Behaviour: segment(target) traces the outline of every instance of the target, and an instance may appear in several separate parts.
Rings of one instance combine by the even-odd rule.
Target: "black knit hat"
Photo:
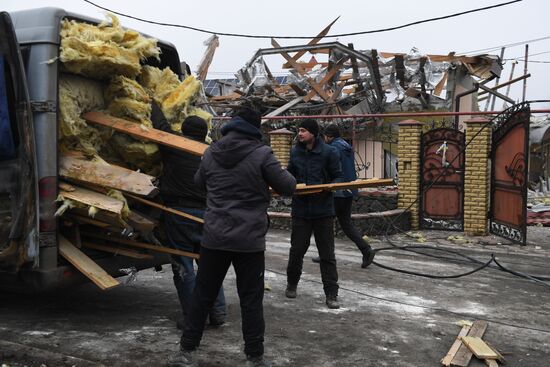
[[[256,110],[252,108],[245,106],[246,107],[242,107],[233,115],[239,117],[243,119],[249,123],[250,124],[259,129],[260,129],[261,125],[261,114]]]
[[[208,131],[208,127],[207,122],[203,119],[197,116],[188,116],[184,121],[181,128],[181,132],[183,136],[199,141],[204,141]]]
[[[319,132],[319,126],[316,120],[314,119],[306,119],[302,120],[299,126],[299,128],[303,128],[305,129],[315,136],[318,136]]]
[[[340,130],[338,126],[334,124],[330,124],[332,125],[329,125],[325,128],[324,135],[334,138],[340,137]]]

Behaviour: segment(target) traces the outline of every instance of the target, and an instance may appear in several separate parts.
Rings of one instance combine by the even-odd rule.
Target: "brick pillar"
[[[398,159],[399,189],[398,208],[410,210],[411,229],[419,229],[419,212],[420,202],[419,198],[420,192],[420,177],[421,173],[420,160],[421,141],[422,131],[422,124],[414,120],[406,120],[399,123],[398,148]]]
[[[466,143],[471,142],[466,148],[465,161],[464,211],[464,232],[469,235],[483,235],[487,234],[488,222],[490,175],[490,152],[491,130],[490,126],[485,126],[489,121],[484,118],[475,118],[465,121],[466,126],[465,135]],[[472,138],[477,134],[476,138]]]
[[[290,151],[292,147],[292,143],[294,135],[292,132],[284,128],[276,130],[270,132],[270,144],[273,151],[276,157],[284,168],[287,166],[290,158]]]

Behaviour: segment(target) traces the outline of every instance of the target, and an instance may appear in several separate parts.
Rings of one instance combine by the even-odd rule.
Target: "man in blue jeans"
[[[201,157],[162,145],[160,145],[163,164],[163,175],[161,179],[160,194],[165,205],[169,207],[203,219],[206,205],[206,192],[195,184],[193,178],[200,165]],[[180,250],[198,253],[202,239],[202,224],[171,213],[164,213],[164,223],[167,245]],[[178,294],[184,318],[188,312],[192,294],[195,286],[195,275],[193,259],[188,257],[173,255],[172,260],[173,279]],[[181,135],[172,130],[159,107],[154,102],[151,119],[155,128],[198,141],[204,142],[208,129],[206,121],[196,116],[187,117],[181,126]],[[209,311],[209,325],[218,326],[225,322],[226,308],[223,287],[220,287],[215,303]],[[183,329],[183,319],[176,322],[179,329]]]

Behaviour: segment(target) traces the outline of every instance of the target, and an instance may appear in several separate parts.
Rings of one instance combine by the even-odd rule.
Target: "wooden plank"
[[[344,64],[349,58],[348,56],[344,57],[335,65],[328,71],[319,83],[320,86],[322,87],[341,69]],[[311,91],[303,98],[304,102],[308,102],[316,93],[315,91]],[[329,102],[333,100],[334,95],[329,98]]]
[[[308,42],[308,46],[317,44],[321,39],[325,37],[328,33],[333,24],[338,20],[340,16],[339,16],[326,27],[314,38],[312,40]],[[295,61],[297,61],[308,51],[302,50],[293,55],[292,58]],[[291,64],[287,63],[283,65],[283,68],[289,68]]]
[[[506,363],[506,361],[500,352],[492,345],[487,341],[485,339],[484,343],[496,353],[498,357],[497,360],[502,363]]]
[[[198,259],[200,254],[179,250],[172,248],[154,245],[147,243],[140,242],[136,241],[112,236],[108,236],[100,233],[82,232],[82,235],[94,238],[101,239],[112,242],[122,244],[133,247],[148,249],[153,251],[175,255],[184,256],[196,259]]]
[[[465,336],[461,338],[463,342],[478,359],[497,359],[498,356],[481,338],[477,337]]]
[[[160,209],[167,212],[178,215],[185,218],[192,220],[199,223],[204,223],[203,219],[172,208],[167,207],[165,206],[146,199],[133,195],[129,194],[125,194],[125,196],[129,197],[135,200],[156,208]]]
[[[98,244],[87,241],[82,243],[83,247],[98,250],[105,252],[112,253],[116,255],[120,255],[132,258],[141,259],[153,259],[154,257],[153,255],[140,253],[136,251],[122,248],[118,247],[114,247],[106,245]]]
[[[486,359],[484,361],[487,366],[490,367],[499,367],[499,365],[497,361],[496,360]]]
[[[356,189],[368,187],[386,186],[394,184],[392,179],[386,179],[372,178],[374,179],[359,180],[348,182],[335,183],[314,185],[297,185],[296,189],[296,193],[298,194],[310,191],[333,191],[347,189]]]
[[[122,167],[114,166],[102,161],[92,161],[81,158],[65,156],[61,156],[59,162],[59,175],[78,182],[86,182],[101,186],[112,188],[145,196],[151,195],[157,193],[158,189],[153,185],[152,181],[155,177],[127,169]]]
[[[95,207],[99,209],[107,211],[120,215],[122,211],[124,204],[123,202],[117,199],[97,192],[82,188],[78,187],[74,187],[74,190],[70,191],[66,191],[62,189],[60,184],[60,189],[59,193],[63,198],[73,200],[86,205]]]
[[[123,119],[104,114],[100,112],[93,111],[85,113],[82,116],[86,121],[116,130],[116,131],[128,134],[137,138],[153,142],[187,152],[195,155],[202,156],[208,145],[194,140],[152,128],[147,128],[142,125]]]
[[[209,66],[210,66],[216,49],[219,45],[219,39],[217,35],[213,35],[204,43],[207,47],[200,64],[197,70],[197,78],[201,81],[205,80],[208,73]]]
[[[120,283],[106,272],[91,259],[77,248],[65,238],[59,234],[58,239],[58,246],[60,254],[94,283],[103,290],[110,289],[119,285]]]
[[[318,83],[307,75],[307,71],[303,68],[295,61],[291,58],[287,52],[281,51],[281,55],[293,66],[295,70],[305,78],[308,83],[317,93],[324,101],[328,101],[329,97],[324,91]],[[276,40],[272,38],[271,41],[273,47],[280,48],[280,44],[278,44]]]
[[[149,218],[143,214],[139,212],[134,209],[132,209],[129,214],[127,220],[129,225],[133,228],[140,232],[152,232],[157,225],[157,223]]]
[[[471,352],[463,343],[459,349],[455,356],[451,362],[451,367],[467,367],[470,361],[473,354]],[[482,337],[487,327],[487,322],[478,320],[474,322],[467,336],[478,337]]]
[[[458,350],[462,344],[462,342],[461,338],[467,335],[471,327],[467,325],[464,325],[455,340],[445,357],[442,358],[441,362],[443,366],[449,367],[451,364],[451,362]]]

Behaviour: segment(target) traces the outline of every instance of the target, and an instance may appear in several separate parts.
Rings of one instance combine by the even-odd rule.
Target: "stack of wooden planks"
[[[484,361],[488,367],[498,367],[499,363],[505,363],[504,359],[500,353],[486,342],[482,338],[487,328],[487,322],[483,321],[474,321],[473,323],[466,321],[461,321],[462,328],[446,356],[441,361],[442,365],[448,367],[467,367],[473,355],[477,358]]]

